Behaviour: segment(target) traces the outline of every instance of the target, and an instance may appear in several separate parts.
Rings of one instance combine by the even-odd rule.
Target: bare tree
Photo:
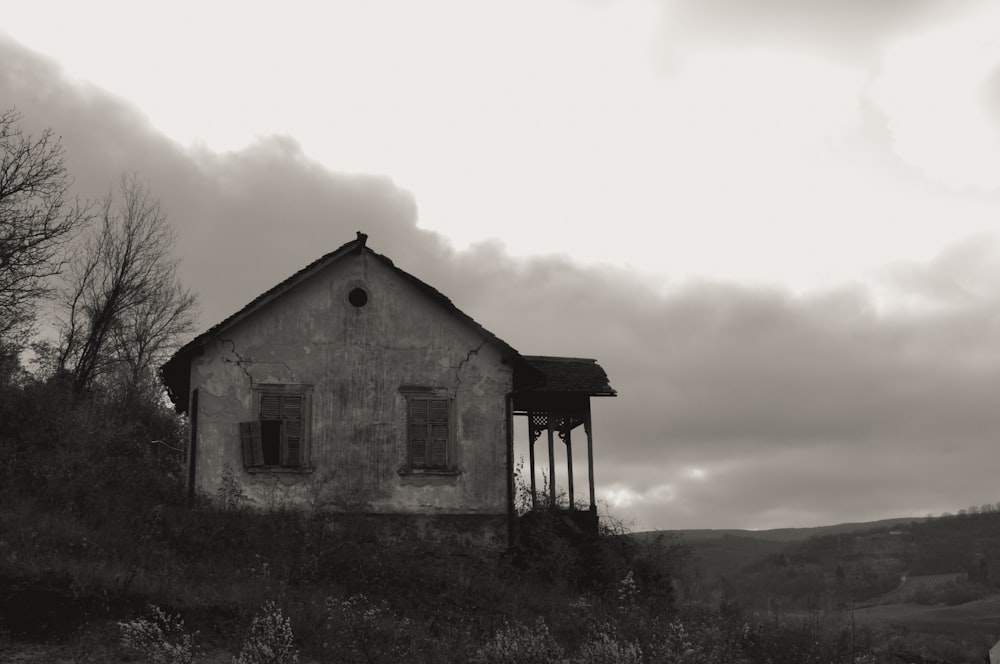
[[[15,351],[23,346],[32,329],[39,299],[51,292],[50,278],[60,273],[64,265],[63,247],[88,220],[89,206],[69,198],[70,179],[65,169],[61,144],[48,129],[37,137],[24,134],[19,125],[22,116],[13,108],[0,112],[0,353]]]
[[[172,285],[163,282],[162,289],[154,292],[127,316],[118,320],[112,329],[112,349],[117,359],[124,367],[128,384],[135,385],[152,376],[156,368],[166,360],[166,355],[176,347],[176,341],[194,328],[197,297],[175,280]]]
[[[125,379],[128,387],[134,387],[151,372],[172,348],[180,336],[193,328],[197,296],[181,285],[177,277],[177,260],[172,257],[176,237],[156,199],[152,198],[147,187],[130,174],[122,176],[117,197],[110,194],[104,199],[100,214],[100,222],[80,248],[70,268],[64,302],[65,314],[56,367],[71,375],[74,391],[79,392],[90,386],[97,378],[114,372]]]

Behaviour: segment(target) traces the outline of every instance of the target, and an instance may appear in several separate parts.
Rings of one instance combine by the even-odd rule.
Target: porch
[[[524,356],[525,363],[541,377],[536,384],[515,391],[512,399],[511,426],[515,417],[524,417],[526,423],[528,454],[528,477],[531,511],[555,510],[569,529],[580,533],[597,534],[599,524],[595,497],[594,442],[590,396],[618,396],[610,385],[605,371],[593,359],[540,356]],[[574,442],[580,443],[582,433],[586,446],[586,489],[585,498],[580,496],[574,472]],[[560,451],[565,460],[564,487],[557,486],[556,440],[562,445]],[[538,440],[545,440],[541,460],[535,446]],[[539,470],[544,477],[541,495],[539,488]],[[512,479],[511,496],[514,489]]]

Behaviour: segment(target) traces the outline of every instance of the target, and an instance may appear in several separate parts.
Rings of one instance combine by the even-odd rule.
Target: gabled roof
[[[530,376],[529,383],[536,383],[539,377],[535,369],[526,365],[518,352],[459,309],[443,294],[424,282],[395,266],[389,258],[373,251],[366,246],[367,236],[359,231],[356,239],[319,258],[260,295],[236,312],[197,336],[178,350],[160,369],[161,375],[178,412],[185,412],[187,408],[187,397],[190,387],[190,364],[193,358],[201,353],[204,346],[228,328],[249,316],[263,306],[343,257],[364,252],[381,262],[438,304],[448,313],[473,328],[489,342],[495,345],[506,358]]]

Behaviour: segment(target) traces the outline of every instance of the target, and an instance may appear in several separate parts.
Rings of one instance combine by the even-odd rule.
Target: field
[[[994,595],[987,598],[953,606],[906,604],[886,604],[856,609],[854,613],[854,620],[859,624],[874,626],[904,628],[916,631],[926,631],[938,633],[963,632],[973,631],[984,636],[992,634],[1000,635],[1000,595]]]

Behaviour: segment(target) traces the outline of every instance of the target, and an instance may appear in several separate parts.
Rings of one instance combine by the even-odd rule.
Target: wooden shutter
[[[282,419],[282,394],[264,393],[261,394],[260,409],[260,420],[278,420]]]
[[[303,418],[303,396],[294,394],[288,394],[283,396],[281,407],[281,418],[285,420],[297,420],[301,421]]]
[[[259,421],[239,422],[239,428],[241,444],[243,452],[244,464],[247,467],[258,467],[263,466],[264,460],[263,449],[261,439],[261,427]]]
[[[427,465],[428,432],[428,399],[411,398],[409,403],[408,443],[409,447],[409,464],[414,467],[423,467]]]
[[[303,443],[302,422],[295,420],[285,420],[283,424],[282,449],[282,465],[287,466],[297,467],[302,465],[303,447]]]
[[[306,395],[301,393],[292,394],[276,390],[270,392],[264,391],[260,392],[259,409],[259,420],[256,424],[257,436],[256,448],[261,450],[259,456],[254,453],[253,458],[257,465],[263,465],[264,461],[261,430],[261,422],[280,422],[280,433],[274,442],[279,446],[270,462],[286,467],[301,467],[308,464],[306,439],[307,431],[306,412],[307,408]],[[275,434],[279,430],[275,426]],[[274,423],[267,426],[274,427]]]
[[[301,466],[303,459],[303,436],[304,432],[303,419],[303,397],[299,395],[284,395],[281,402],[282,430],[282,446],[281,453],[282,465],[296,467]]]
[[[446,467],[448,463],[447,453],[448,447],[448,437],[449,404],[447,399],[435,399],[430,401],[429,426],[430,432],[431,454],[429,465],[436,467]]]

